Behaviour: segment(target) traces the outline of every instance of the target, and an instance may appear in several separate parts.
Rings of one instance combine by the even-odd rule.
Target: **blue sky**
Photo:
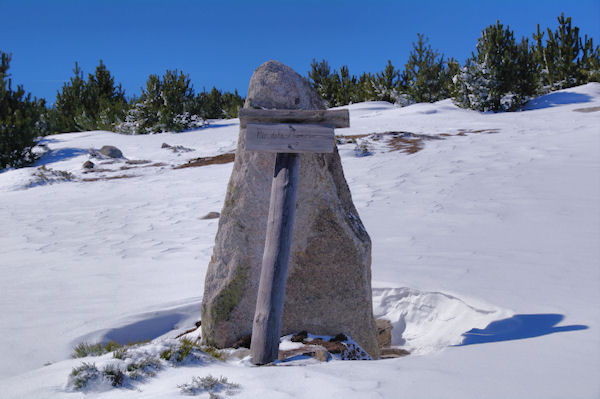
[[[180,69],[189,74],[196,91],[215,87],[245,95],[249,79],[254,69],[268,59],[277,59],[305,76],[313,58],[326,59],[334,69],[347,64],[352,74],[381,71],[389,58],[396,67],[403,68],[417,33],[425,34],[434,48],[463,62],[473,50],[482,29],[498,20],[513,29],[517,38],[532,35],[538,22],[542,27],[557,28],[556,18],[564,11],[581,30],[594,38],[595,44],[600,44],[600,0],[534,0],[372,1],[300,1],[282,0],[276,1],[106,0],[0,1],[0,50],[13,54],[10,71],[14,82],[23,85],[27,91],[52,103],[59,88],[71,77],[74,64],[77,60],[87,76],[102,59],[118,82],[122,83],[127,95],[139,94],[149,74],[161,74],[167,69]]]

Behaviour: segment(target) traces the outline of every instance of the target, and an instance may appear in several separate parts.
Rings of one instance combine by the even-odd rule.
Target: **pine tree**
[[[446,67],[443,72],[443,79],[444,83],[441,96],[443,98],[449,98],[454,97],[455,85],[454,87],[455,78],[460,72],[461,68],[459,62],[452,57],[446,61]]]
[[[375,85],[375,77],[370,73],[364,72],[359,78],[357,84],[357,94],[356,96],[357,102],[360,102],[376,100]]]
[[[310,80],[313,86],[324,101],[327,107],[333,107],[338,105],[337,96],[340,89],[340,79],[336,72],[332,72],[327,61],[323,60],[318,63],[314,58],[311,64],[311,69],[308,74]]]
[[[340,68],[338,80],[339,81],[338,90],[336,94],[336,105],[345,105],[357,102],[357,81],[355,76],[349,74],[348,66],[345,65]]]
[[[491,25],[484,30],[476,45],[477,55],[473,54],[459,74],[455,77],[455,101],[458,105],[482,111],[490,111],[497,112],[517,109],[536,93],[536,75],[535,60],[526,39],[522,39],[521,44],[517,45],[512,32],[507,25],[506,29],[498,20],[495,25]]]
[[[76,119],[79,115],[85,113],[84,107],[85,97],[85,81],[83,78],[83,73],[76,61],[73,71],[74,76],[71,77],[69,82],[63,84],[62,90],[57,92],[56,102],[50,112],[49,118],[50,130],[57,133],[80,131],[81,129],[77,126]]]
[[[83,72],[76,61],[73,71],[73,75],[67,83],[63,84],[62,90],[58,91],[55,103],[50,112],[49,123],[51,131],[60,133],[67,132],[103,129],[108,130],[112,129],[113,125],[123,119],[128,106],[125,94],[120,84],[116,86],[114,79],[101,59],[93,74],[89,74],[87,82],[83,77]]]
[[[204,118],[209,119],[216,119],[223,118],[223,101],[221,92],[215,87],[213,87],[210,92],[205,94],[205,101],[203,105],[202,110]]]
[[[402,90],[400,76],[400,72],[392,64],[390,59],[385,68],[382,72],[376,74],[374,81],[374,91],[376,96],[376,100],[382,101],[386,101],[394,104],[398,99]]]
[[[100,60],[99,64],[96,68],[95,73],[89,75],[85,92],[84,105],[86,112],[85,116],[81,116],[83,120],[77,123],[82,128],[86,130],[99,129],[110,130],[115,123],[123,119],[126,110],[128,105],[121,84],[116,85],[114,78],[107,69],[102,60]]]
[[[38,100],[25,91],[20,84],[15,91],[12,87],[12,82],[7,71],[10,67],[11,55],[0,51],[0,170],[9,167],[22,167],[32,163],[36,158],[32,151],[44,129],[42,117],[46,110],[44,100]]]
[[[540,66],[540,84],[545,92],[571,87],[592,81],[598,81],[600,73],[600,48],[594,48],[592,39],[587,37],[581,38],[578,27],[573,27],[571,17],[565,18],[564,13],[557,18],[559,25],[555,32],[548,28],[545,32],[540,30],[539,23],[536,32],[533,36],[535,47],[534,52],[536,59]],[[544,43],[545,33],[547,37]]]
[[[582,49],[582,55],[579,64],[580,68],[579,70],[580,76],[579,80],[583,83],[590,82],[600,82],[600,46],[594,47],[592,37],[588,38],[586,34],[580,46]]]
[[[443,56],[436,50],[432,49],[424,35],[418,34],[417,42],[413,44],[413,48],[410,53],[402,75],[402,81],[408,95],[416,102],[434,102],[446,98],[448,94],[445,89],[448,87],[446,72],[446,63]]]
[[[239,113],[239,109],[243,107],[244,103],[244,99],[239,95],[237,89],[233,93],[227,92],[223,93],[222,98],[222,114],[224,118],[237,118]]]

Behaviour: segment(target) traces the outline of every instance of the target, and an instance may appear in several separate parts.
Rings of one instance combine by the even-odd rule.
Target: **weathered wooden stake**
[[[270,363],[278,358],[278,352],[284,303],[286,283],[291,246],[296,202],[299,173],[299,154],[291,153],[277,153],[274,174],[271,191],[265,247],[263,257],[256,309],[254,318],[251,345],[252,362],[258,365]]]

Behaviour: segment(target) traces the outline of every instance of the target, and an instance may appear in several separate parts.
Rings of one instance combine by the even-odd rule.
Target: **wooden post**
[[[267,229],[259,287],[252,334],[251,347],[252,363],[257,364],[269,364],[278,358],[278,352],[285,295],[285,291],[293,230],[299,172],[299,155],[292,153],[277,153],[275,168],[271,191]]]
[[[257,301],[253,325],[251,344],[252,363],[259,365],[271,363],[278,358],[278,352],[285,296],[285,292],[293,230],[299,174],[299,157],[302,152],[332,153],[335,146],[334,127],[349,127],[349,114],[347,110],[326,111],[322,110],[265,110],[243,109],[240,112],[240,126],[246,127],[246,151],[256,151],[277,152],[273,179],[272,183],[266,236]]]

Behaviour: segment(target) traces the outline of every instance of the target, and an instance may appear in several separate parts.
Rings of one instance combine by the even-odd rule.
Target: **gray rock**
[[[92,162],[88,160],[89,161],[87,161],[81,166],[85,169],[91,169],[95,167],[95,164]]]
[[[333,154],[302,154],[294,231],[283,318],[282,335],[306,329],[316,334],[333,335],[342,332],[350,336],[374,358],[379,357],[375,323],[372,312],[371,275],[371,242],[354,206],[343,172],[337,148]],[[213,253],[206,276],[202,312],[202,336],[205,344],[221,347],[229,347],[242,336],[251,334],[261,267],[275,154],[244,151],[244,129],[241,129],[233,169],[220,219]],[[251,78],[245,107],[288,109],[324,109],[323,102],[305,79],[288,67],[276,61],[269,61],[258,68]]]
[[[98,152],[103,155],[110,158],[123,158],[123,155],[121,151],[117,147],[108,145],[104,145]]]

